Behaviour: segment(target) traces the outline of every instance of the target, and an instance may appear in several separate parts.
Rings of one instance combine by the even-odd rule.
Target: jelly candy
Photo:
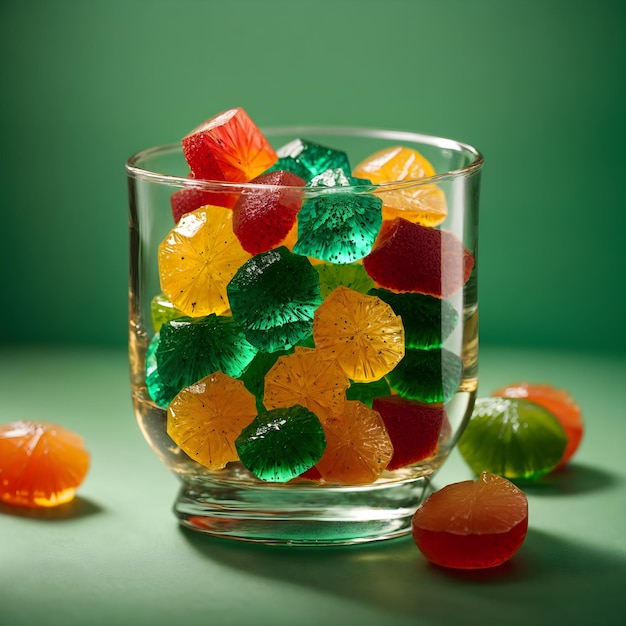
[[[382,224],[381,201],[373,194],[359,194],[347,192],[328,192],[308,200],[303,204],[298,215],[298,240],[293,249],[295,253],[334,263],[350,263],[369,254]]]
[[[314,311],[321,302],[318,274],[306,258],[291,253],[286,247],[282,246],[273,250],[255,255],[238,269],[227,288],[227,292],[233,316],[243,326],[248,341],[261,350],[271,352],[290,348],[311,334]]]
[[[350,386],[346,391],[346,400],[358,400],[370,408],[372,408],[373,400],[378,397],[390,395],[391,390],[385,378],[378,379],[380,380],[365,383],[351,382]]]
[[[202,208],[184,215],[161,243],[158,250],[158,259],[161,289],[172,304],[189,316],[204,316],[214,313],[218,315],[227,311],[229,307],[226,291],[227,285],[237,270],[250,256],[241,246],[232,230],[232,210],[221,207],[211,206]]]
[[[279,148],[277,154],[279,159],[276,166],[296,174],[308,182],[326,170],[335,169],[340,169],[347,173],[352,170],[345,152],[321,145],[305,139],[298,138]]]
[[[275,482],[286,482],[298,476],[311,468],[319,461],[326,446],[326,441],[323,428],[316,415],[302,406],[297,405],[289,408],[279,408],[262,413],[255,418],[253,422],[242,430],[235,442],[241,463],[260,480]]]
[[[317,349],[328,354],[337,360],[348,377],[355,382],[369,382],[379,379],[395,367],[404,356],[404,331],[401,318],[395,314],[390,306],[378,298],[360,293],[339,285],[326,299],[315,312],[313,335]]]
[[[370,189],[375,189],[369,180],[353,177],[341,168],[336,168],[323,171],[308,182],[306,187],[326,187],[349,186],[361,186]]]
[[[374,283],[361,264],[352,264],[338,265],[322,263],[314,266],[320,277],[320,288],[322,297],[325,298],[335,289],[339,286],[343,286],[355,291],[362,293],[367,293],[370,289],[374,287]]]
[[[394,453],[387,469],[392,470],[414,464],[432,456],[436,453],[444,419],[447,419],[445,408],[442,404],[429,405],[406,399],[396,395],[391,395],[384,397],[378,397],[373,400],[372,408],[380,414],[388,432],[393,445]]]
[[[156,351],[156,358],[159,376],[163,384],[177,392],[210,374],[220,371],[234,378],[238,378],[258,352],[246,339],[241,326],[231,317],[210,315],[202,318],[181,318],[168,322],[161,327],[160,337]]]
[[[23,420],[0,425],[0,501],[13,505],[32,507],[51,507],[63,504],[72,500],[77,489],[85,478],[89,470],[90,456],[84,446],[82,438],[75,432],[56,424]]]
[[[428,350],[412,349],[407,349],[404,357],[400,363],[386,376],[391,388],[403,397],[427,403],[438,402],[448,402],[457,392],[462,376],[462,363],[460,357],[454,353],[445,349],[432,349]]]
[[[156,353],[160,339],[160,335],[158,332],[150,342],[146,352],[146,387],[149,395],[154,402],[159,406],[166,409],[171,400],[179,391],[179,387],[173,387],[164,383],[159,374],[156,357]]]
[[[384,222],[379,236],[371,253],[363,259],[363,264],[367,272],[379,286],[399,292],[419,292],[445,298],[451,296],[467,282],[474,265],[474,257],[452,233],[412,223],[402,218],[398,218],[390,222]]]
[[[237,182],[247,182],[259,175],[274,164],[278,158],[273,148],[245,111],[241,108],[234,108],[216,115],[193,130],[182,139],[183,152],[194,177],[198,179]]]
[[[580,445],[584,432],[584,426],[580,409],[574,400],[568,392],[548,384],[536,384],[525,382],[521,382],[508,385],[492,392],[491,396],[497,396],[515,398],[524,398],[541,406],[554,414],[561,424],[567,437],[567,444],[562,457],[555,469],[562,467],[567,464]]]
[[[185,314],[174,306],[169,299],[162,294],[158,294],[152,298],[150,307],[151,311],[151,319],[154,333],[158,333],[162,324],[174,319],[185,316]]]
[[[393,453],[393,446],[380,415],[360,402],[356,401],[346,401],[343,405],[341,412],[322,421],[327,443],[326,448],[316,467],[323,479],[328,482],[348,484],[366,484],[376,481],[387,467]]]
[[[456,310],[450,302],[429,295],[418,293],[405,293],[399,294],[383,289],[371,289],[367,293],[379,298],[391,306],[395,313],[401,317],[405,331],[405,340],[407,348],[439,348],[453,331],[458,321],[459,316]]]
[[[244,386],[243,382],[234,379],[220,372],[215,372],[179,392],[169,405],[167,416],[167,433],[172,439],[190,458],[204,466],[214,470],[223,469],[228,462],[238,461],[238,456],[234,442],[244,427],[248,426],[257,415],[256,402],[254,397]]]
[[[230,193],[208,191],[197,188],[187,187],[174,192],[170,197],[170,203],[174,222],[178,222],[182,216],[204,206],[211,205],[232,208],[237,200],[237,194]]]
[[[470,468],[477,474],[484,470],[512,480],[534,480],[554,469],[563,456],[567,441],[563,428],[555,416],[544,408],[525,399],[492,397],[477,399],[472,415],[458,443],[458,449]]]
[[[349,380],[338,363],[317,350],[307,349],[296,349],[294,355],[281,356],[265,376],[264,404],[269,409],[299,404],[314,412],[320,419],[329,414],[340,410],[345,398],[345,392],[349,385]]]
[[[296,218],[302,204],[302,188],[305,181],[290,172],[277,171],[263,174],[250,182],[269,187],[261,189],[253,189],[242,195],[233,208],[233,229],[243,248],[252,255],[267,251],[282,243],[296,224]]]
[[[528,504],[526,495],[520,489],[504,478],[483,471],[475,482],[471,480],[451,484],[430,495],[417,510],[412,519],[412,533],[415,543],[426,559],[439,566],[458,569],[478,569],[494,567],[506,562],[519,550],[525,539],[528,527]]]
[[[378,191],[383,202],[383,219],[392,219],[399,217],[428,226],[435,226],[443,222],[447,215],[447,208],[445,194],[436,184],[408,185],[398,185],[388,184],[415,181],[435,175],[435,170],[428,160],[416,150],[404,147],[395,146],[378,151],[357,165],[353,172],[354,176],[369,179],[372,183],[382,186]]]

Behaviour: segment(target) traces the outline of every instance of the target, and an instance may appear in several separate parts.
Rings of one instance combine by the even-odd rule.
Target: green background
[[[299,123],[326,123],[401,128],[451,137],[475,145],[485,154],[480,233],[481,340],[485,343],[625,352],[626,340],[624,154],[626,101],[625,4],[616,0],[508,2],[497,0],[264,1],[6,0],[0,3],[0,165],[2,176],[0,343],[123,345],[127,339],[127,204],[124,162],[130,154],[155,144],[175,141],[204,119],[225,108],[243,105],[260,126]]]

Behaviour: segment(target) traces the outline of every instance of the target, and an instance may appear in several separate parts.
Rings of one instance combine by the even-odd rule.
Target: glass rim
[[[344,192],[355,191],[391,191],[413,186],[431,184],[454,178],[473,175],[481,169],[484,161],[482,153],[470,144],[443,137],[409,131],[358,127],[324,126],[315,126],[304,125],[260,128],[267,137],[319,135],[332,135],[403,141],[466,154],[473,157],[470,163],[462,167],[422,178],[374,184],[363,184],[335,187],[303,187],[271,185],[260,183],[224,181],[220,180],[196,179],[155,172],[137,164],[153,156],[182,153],[181,141],[153,146],[137,152],[130,156],[125,163],[127,175],[135,179],[162,184],[173,187],[204,189],[220,189],[235,192],[246,190],[265,190],[269,188],[304,189],[308,191]]]

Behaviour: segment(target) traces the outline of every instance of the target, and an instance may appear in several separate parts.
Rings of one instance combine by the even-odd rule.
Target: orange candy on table
[[[74,498],[76,490],[86,477],[90,462],[90,455],[84,447],[82,438],[78,434],[59,425],[44,422],[16,421],[8,424],[0,425],[0,501],[13,505],[33,507],[53,507],[70,501]]]
[[[490,395],[511,398],[522,398],[541,406],[550,412],[557,418],[564,430],[567,438],[567,444],[562,457],[555,469],[560,468],[567,464],[579,447],[584,433],[584,426],[580,409],[574,400],[568,392],[548,384],[536,384],[525,382],[517,382],[497,389]]]

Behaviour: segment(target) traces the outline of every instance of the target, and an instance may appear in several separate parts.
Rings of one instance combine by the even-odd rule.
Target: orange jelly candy
[[[74,498],[76,490],[83,481],[89,469],[90,456],[84,447],[82,438],[77,434],[58,425],[44,422],[17,421],[0,426],[0,501],[13,505],[35,507],[52,507],[68,502]]]

